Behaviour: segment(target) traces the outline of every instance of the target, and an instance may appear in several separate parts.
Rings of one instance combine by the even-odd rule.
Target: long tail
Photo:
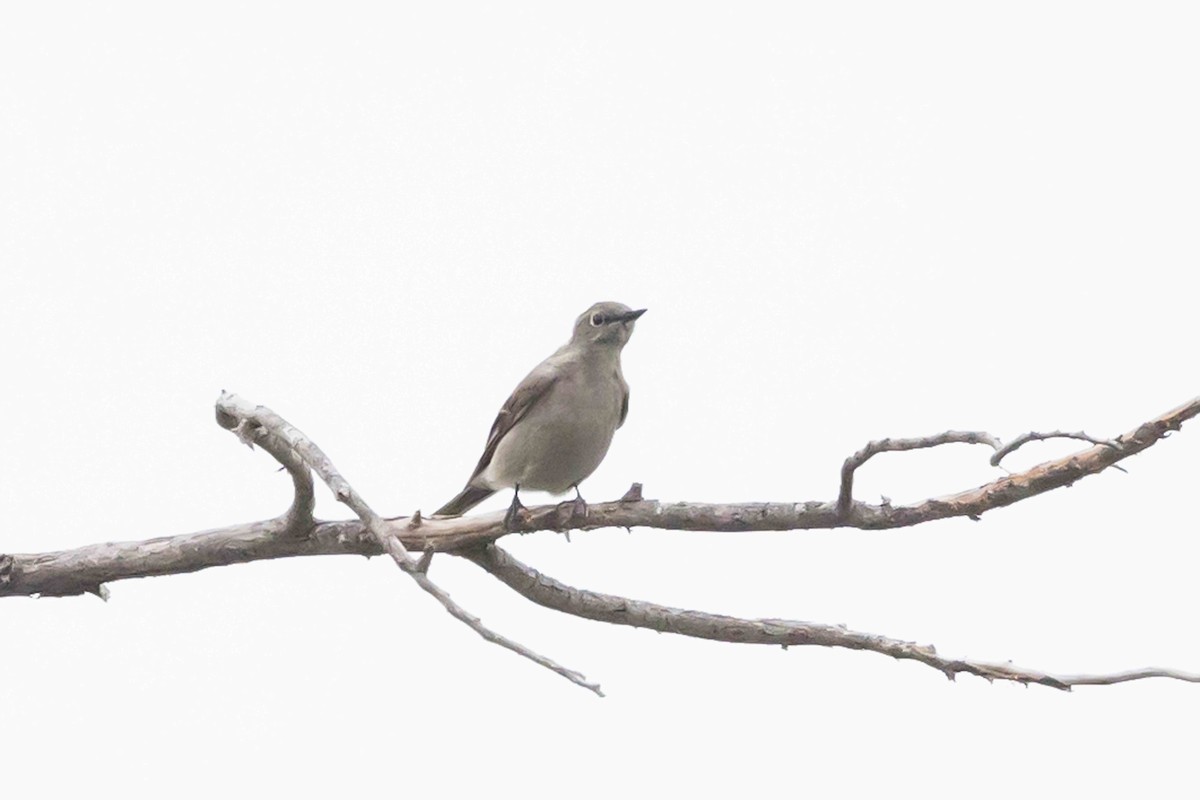
[[[468,484],[463,490],[434,514],[438,516],[459,516],[496,492],[492,489],[477,487]]]

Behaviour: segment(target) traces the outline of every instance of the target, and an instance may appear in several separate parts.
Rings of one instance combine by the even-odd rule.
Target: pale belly
[[[598,397],[571,398],[570,402],[549,403],[533,409],[499,444],[483,477],[489,488],[508,488],[518,485],[522,488],[561,494],[591,475],[605,457],[611,443],[620,406],[620,390]],[[574,409],[570,414],[555,409]]]

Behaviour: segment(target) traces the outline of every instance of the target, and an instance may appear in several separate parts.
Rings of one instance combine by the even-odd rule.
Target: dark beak
[[[618,318],[620,322],[628,322],[636,320],[645,313],[648,309],[640,309],[638,310],[634,310],[622,315]]]

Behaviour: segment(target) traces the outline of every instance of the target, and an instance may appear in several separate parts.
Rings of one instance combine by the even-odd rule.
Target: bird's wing
[[[468,483],[475,480],[489,465],[500,442],[513,428],[547,393],[558,376],[558,371],[551,364],[543,363],[533,370],[516,388],[500,410],[492,426],[485,449]]]
[[[618,369],[617,377],[622,391],[622,395],[620,413],[617,425],[619,429],[624,423],[628,413],[630,392],[629,387]]]

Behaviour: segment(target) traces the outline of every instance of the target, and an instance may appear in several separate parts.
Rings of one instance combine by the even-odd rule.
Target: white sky
[[[652,498],[699,501],[832,499],[842,458],[871,438],[981,427],[1005,437],[1036,427],[1115,435],[1195,395],[1199,33],[1193,17],[1141,7],[998,5],[992,11],[597,4],[590,13],[556,7],[333,8],[313,12],[282,4],[10,5],[0,27],[0,552],[33,552],[197,530],[272,516],[287,506],[290,482],[213,422],[212,403],[222,388],[271,407],[314,438],[373,505],[387,515],[434,509],[462,487],[507,391],[567,336],[576,313],[600,298],[650,307],[625,353],[631,414],[584,496],[612,500],[636,479]],[[491,626],[602,682],[605,701],[473,636],[384,561],[342,557],[262,563],[113,585],[108,605],[94,598],[0,601],[0,746],[5,796],[151,796],[216,793],[610,797],[616,792],[751,796],[782,787],[827,794],[1165,796],[1193,784],[1200,687],[1161,681],[1061,692],[959,679],[871,654],[717,644],[592,623],[535,607],[468,564],[438,558],[431,574]],[[886,533],[847,531],[749,535],[610,531],[504,541],[522,560],[577,586],[718,612],[816,620],[938,645],[940,652],[1069,673],[1161,665],[1199,671],[1193,505],[1200,434],[1196,423],[1115,471],[984,517]],[[881,457],[859,475],[857,497],[907,502],[995,478],[981,448]],[[1008,466],[1026,466],[1075,448],[1061,443],[1023,449]],[[318,514],[346,517],[323,491]]]

